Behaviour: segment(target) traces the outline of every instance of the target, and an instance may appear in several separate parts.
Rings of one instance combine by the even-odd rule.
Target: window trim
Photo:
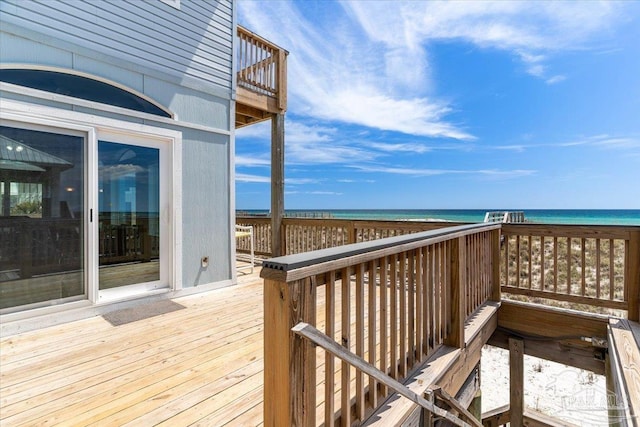
[[[52,72],[81,77],[100,82],[127,92],[148,102],[169,115],[169,118],[175,120],[176,116],[173,112],[158,102],[146,95],[138,91],[117,82],[91,74],[76,70],[59,67],[35,65],[18,63],[19,64],[0,64],[0,70],[27,70]],[[166,117],[158,116],[154,114],[144,112],[102,103],[95,101],[58,94],[39,89],[29,88],[44,93],[49,93],[73,99],[81,99],[84,101],[102,105],[108,105],[114,108],[118,108],[128,112],[135,112],[154,117],[161,117],[166,119]],[[6,82],[1,83],[19,87],[25,87]]]

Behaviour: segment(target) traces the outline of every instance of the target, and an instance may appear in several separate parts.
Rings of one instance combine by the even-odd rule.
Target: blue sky
[[[599,208],[640,209],[640,2],[434,2],[238,0],[238,23],[288,50],[288,104],[285,146],[285,205],[286,209],[382,209]],[[238,209],[269,209],[270,200],[270,126],[268,122],[236,131],[236,205]]]

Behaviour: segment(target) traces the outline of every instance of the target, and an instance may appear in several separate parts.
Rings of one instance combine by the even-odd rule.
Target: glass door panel
[[[136,284],[155,282],[160,281],[160,175],[160,149],[105,141],[98,141],[98,205],[99,289],[104,290]]]
[[[82,296],[86,293],[84,268],[85,250],[85,137],[4,126],[0,127],[0,310]]]

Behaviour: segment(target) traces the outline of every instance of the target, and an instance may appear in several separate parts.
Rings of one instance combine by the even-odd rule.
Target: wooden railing
[[[398,236],[424,231],[433,230],[460,224],[448,222],[394,221],[349,220],[333,219],[284,218],[282,224],[282,245],[285,254],[291,255],[316,250],[375,240],[382,238]],[[269,217],[237,217],[236,225],[250,225],[254,227],[255,241],[255,250],[258,255],[271,256],[271,223]],[[247,243],[242,244],[239,242],[237,249],[241,252],[249,252],[249,247]]]
[[[348,425],[365,420],[391,392],[371,377],[343,362],[337,365],[332,355],[312,346],[310,342],[294,335],[291,329],[301,321],[309,324],[392,378],[401,381],[416,367],[443,345],[461,348],[465,346],[464,323],[469,315],[487,300],[499,300],[499,266],[500,224],[476,224],[442,229],[277,258],[265,261],[261,275],[265,280],[264,300],[265,320],[265,401],[265,426],[300,425]]]
[[[640,227],[608,226],[533,225],[523,224],[503,224],[502,262],[501,269],[502,291],[509,294],[543,299],[571,303],[571,307],[586,311],[595,311],[605,309],[627,310],[630,320],[637,320],[639,315],[640,271]]]
[[[275,110],[286,110],[287,98],[286,75],[286,60],[287,52],[283,49],[254,33],[238,25],[237,30],[238,39],[236,52],[237,56],[237,87],[248,89],[252,92],[276,99]]]

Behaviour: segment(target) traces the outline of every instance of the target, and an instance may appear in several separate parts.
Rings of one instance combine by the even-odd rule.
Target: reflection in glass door
[[[98,205],[99,289],[104,290],[136,284],[155,282],[160,281],[160,175],[160,149],[105,141],[98,141]]]
[[[82,298],[86,293],[84,268],[85,262],[85,138],[70,131],[64,134],[57,131],[46,131],[5,126],[0,126],[0,308],[4,311],[33,304],[42,305]]]

